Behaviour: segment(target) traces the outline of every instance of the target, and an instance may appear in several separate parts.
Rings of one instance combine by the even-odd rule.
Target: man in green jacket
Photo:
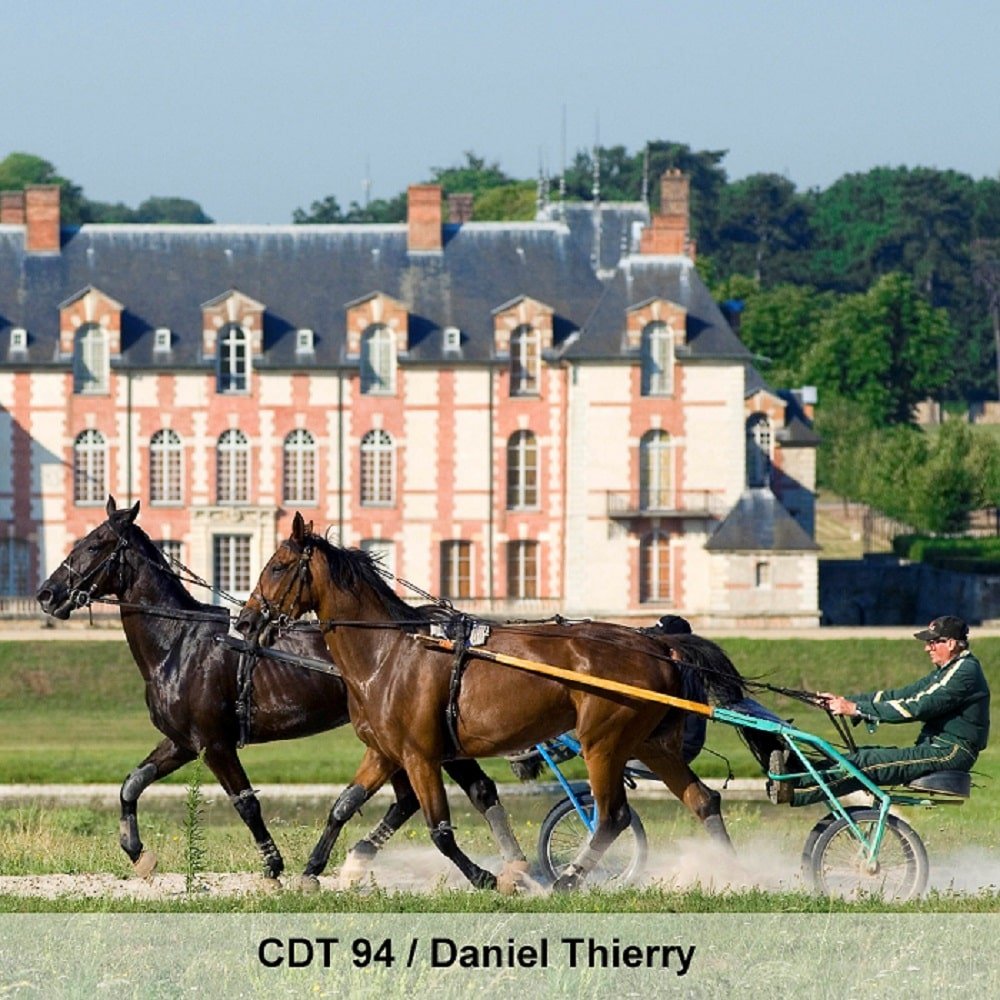
[[[981,666],[968,647],[968,625],[960,618],[946,615],[937,618],[914,636],[922,642],[935,668],[925,677],[901,688],[844,697],[824,692],[818,697],[830,712],[859,721],[894,723],[917,721],[924,723],[913,747],[862,747],[845,757],[879,786],[905,785],[928,774],[943,770],[969,771],[988,742],[990,691]],[[824,800],[827,795],[810,774],[802,777],[768,781],[768,790],[771,801],[798,806]],[[857,780],[833,770],[820,772],[835,796],[839,797],[862,787]],[[804,770],[793,753],[774,751],[768,768],[773,777]]]

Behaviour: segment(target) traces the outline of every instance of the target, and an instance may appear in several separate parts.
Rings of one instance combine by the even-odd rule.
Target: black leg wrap
[[[430,831],[432,840],[439,851],[455,863],[470,882],[477,888],[495,889],[497,885],[497,880],[496,876],[472,862],[457,846],[452,827],[446,823],[442,822]]]
[[[143,848],[138,829],[137,814],[137,801],[143,790],[153,782],[158,774],[155,764],[148,763],[134,769],[126,778],[120,789],[120,815],[119,844],[134,864],[142,854]]]
[[[333,807],[331,817],[339,823],[343,824],[353,815],[366,800],[368,796],[364,788],[359,785],[351,785],[346,788],[338,798]]]

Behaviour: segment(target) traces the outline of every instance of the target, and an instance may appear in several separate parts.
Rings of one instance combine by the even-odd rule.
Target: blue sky
[[[638,150],[647,139],[669,139],[728,152],[723,164],[732,180],[757,172],[781,172],[802,189],[826,186],[842,174],[882,165],[951,167],[977,177],[1000,175],[1000,14],[988,0],[837,0],[686,0],[576,0],[572,3],[519,0],[354,0],[210,0],[165,2],[53,1],[3,4],[3,71],[0,80],[0,158],[15,150],[41,154],[94,199],[136,204],[152,194],[194,198],[219,223],[288,223],[294,210],[333,193],[342,205],[363,198],[366,176],[373,197],[390,197],[439,166],[457,165],[470,149],[518,177],[534,177],[542,162],[555,174],[562,161],[564,123],[568,155],[595,142]]]

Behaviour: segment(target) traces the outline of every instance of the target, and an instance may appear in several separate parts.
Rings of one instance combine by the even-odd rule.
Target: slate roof
[[[769,488],[758,488],[745,491],[705,545],[706,550],[718,552],[757,551],[774,552],[817,551],[820,547],[795,520]]]
[[[255,367],[329,369],[345,365],[345,305],[378,291],[402,301],[410,310],[410,363],[493,359],[493,312],[500,304],[525,294],[554,308],[554,347],[576,358],[622,358],[626,308],[653,297],[667,298],[688,308],[688,357],[749,357],[686,257],[619,257],[635,222],[642,221],[643,205],[626,205],[619,211],[604,205],[601,213],[610,270],[598,273],[591,267],[587,212],[567,211],[566,221],[445,225],[443,252],[407,252],[407,225],[218,226],[214,225],[92,225],[63,230],[60,254],[25,254],[23,226],[0,226],[0,368],[18,363],[7,354],[11,327],[28,330],[27,363],[33,366],[66,365],[58,356],[58,306],[90,285],[122,303],[122,364],[143,369],[201,367],[212,364],[202,357],[202,305],[234,288],[265,305],[263,357],[254,359]],[[462,330],[461,352],[444,355],[440,330],[451,325]],[[315,354],[296,354],[296,329],[314,330]],[[153,354],[154,330],[160,326],[172,330],[172,351]]]

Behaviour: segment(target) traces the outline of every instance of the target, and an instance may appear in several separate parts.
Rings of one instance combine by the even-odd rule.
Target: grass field
[[[140,678],[122,641],[0,643],[0,783],[119,782],[159,739],[146,714]],[[566,900],[498,900],[494,894],[330,894],[307,898],[295,893],[238,900],[185,899],[163,904],[71,900],[61,902],[0,898],[0,911],[101,909],[292,910],[328,909],[449,911],[466,909],[656,911],[823,910],[831,904],[795,891],[749,889],[715,895],[696,887],[679,890],[653,888],[582,894]],[[727,639],[722,643],[745,675],[785,687],[849,692],[905,682],[923,672],[928,663],[920,645],[910,640],[862,639],[810,640]],[[29,802],[0,808],[0,875],[83,872],[129,873],[128,861],[117,845],[117,810],[95,806],[48,808]],[[997,750],[991,746],[979,759],[976,792],[967,804],[906,817],[923,837],[932,859],[975,848],[985,858],[1000,858],[1000,812],[994,803],[992,779],[1000,770]],[[242,754],[253,782],[347,782],[361,754],[360,744],[348,728],[300,741],[247,748]],[[764,802],[726,802],[726,818],[737,848],[755,850],[762,844],[794,872],[804,837],[823,809],[779,810]],[[259,860],[249,836],[223,797],[204,811],[208,871],[256,872]],[[299,869],[313,844],[328,804],[264,801],[267,819],[292,871]],[[161,871],[182,870],[184,847],[181,806],[144,801],[139,809],[143,838],[161,857]],[[691,817],[671,799],[636,800],[654,850],[668,856],[677,844],[699,835]],[[704,752],[695,767],[705,777],[724,776],[729,765],[737,776],[759,776],[755,763],[731,726],[710,724],[708,746],[723,758]],[[541,819],[555,799],[533,796],[511,797],[517,834],[532,857]],[[996,891],[958,896],[939,891],[908,908],[970,912],[996,908]],[[762,695],[761,700],[803,729],[832,736],[823,714],[790,700]],[[480,819],[459,808],[454,816],[462,845],[486,858],[495,853]],[[1000,655],[1000,638],[983,638],[974,646],[995,686]],[[333,865],[360,832],[374,824],[383,807],[373,804],[338,846]],[[916,735],[913,727],[882,728],[870,742],[909,743]],[[400,843],[430,847],[424,824],[417,822],[399,834]],[[513,781],[505,761],[490,761],[487,766],[498,780]],[[183,784],[190,780],[191,766],[170,780]],[[854,909],[881,908],[873,903],[835,905]]]

